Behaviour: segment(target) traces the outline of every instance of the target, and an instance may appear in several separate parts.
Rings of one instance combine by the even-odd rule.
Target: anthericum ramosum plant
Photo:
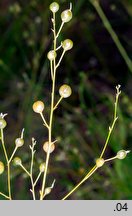
[[[44,126],[47,130],[48,135],[47,139],[42,143],[41,148],[46,156],[46,160],[39,164],[38,169],[38,173],[37,175],[33,173],[36,141],[33,137],[30,147],[31,155],[31,161],[29,169],[26,168],[21,158],[15,155],[17,151],[24,145],[24,128],[20,135],[15,139],[14,144],[14,149],[10,157],[5,144],[4,133],[4,129],[8,126],[5,118],[7,114],[0,114],[0,139],[2,146],[5,158],[5,163],[0,160],[0,175],[2,175],[5,170],[5,167],[7,167],[7,186],[8,190],[7,194],[0,192],[0,195],[4,197],[9,200],[14,199],[12,198],[11,183],[11,164],[13,161],[13,165],[19,167],[26,173],[30,180],[31,184],[30,192],[31,192],[33,200],[39,199],[42,200],[49,194],[50,194],[55,184],[54,178],[50,187],[47,182],[48,175],[48,168],[51,154],[55,151],[57,140],[53,139],[52,134],[52,130],[54,121],[54,113],[57,108],[62,100],[67,98],[71,96],[72,92],[71,87],[67,84],[62,84],[59,89],[58,94],[58,100],[56,100],[56,87],[57,71],[61,63],[66,52],[72,49],[73,43],[71,39],[64,39],[59,45],[58,38],[65,24],[69,22],[72,18],[72,4],[70,4],[70,8],[63,11],[60,16],[61,22],[59,29],[56,28],[56,15],[60,8],[58,2],[53,2],[49,7],[52,14],[51,22],[52,20],[53,44],[51,50],[47,53],[47,57],[49,61],[50,65],[51,85],[51,95],[50,112],[48,120],[46,117],[45,108],[46,104],[42,101],[39,100],[34,102],[32,107],[34,112],[40,115],[42,119]],[[116,122],[118,118],[117,115],[117,108],[119,96],[121,92],[119,84],[116,88],[116,96],[114,108],[114,112],[112,124],[109,128],[108,134],[103,148],[101,153],[97,159],[95,160],[95,164],[91,170],[87,172],[86,176],[61,200],[66,200],[69,196],[79,188],[81,184],[88,180],[89,177],[93,175],[95,171],[102,167],[107,162],[117,159],[121,160],[125,158],[130,151],[126,150],[119,150],[116,155],[107,159],[103,158],[110,139],[113,130]],[[36,185],[39,183],[41,186],[39,191],[36,190]],[[58,55],[58,50],[62,50],[61,55]]]

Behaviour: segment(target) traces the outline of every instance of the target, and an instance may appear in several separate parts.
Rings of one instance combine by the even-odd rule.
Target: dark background
[[[74,16],[71,22],[67,23],[64,27],[63,31],[59,38],[60,43],[64,38],[71,38],[74,42],[74,47],[71,51],[67,53],[58,71],[56,93],[58,99],[58,92],[59,86],[65,83],[69,84],[72,88],[73,92],[72,96],[62,102],[59,108],[55,113],[53,136],[59,140],[55,150],[51,157],[48,181],[48,186],[50,186],[54,178],[56,179],[55,187],[47,199],[61,199],[76,184],[77,184],[93,165],[95,160],[99,155],[105,141],[106,135],[113,116],[113,112],[115,92],[115,86],[120,83],[122,91],[118,111],[119,119],[111,138],[106,154],[106,158],[115,155],[118,150],[123,149],[131,149],[132,111],[132,105],[131,101],[132,91],[132,71],[127,65],[118,49],[93,6],[88,0],[78,0],[73,2],[73,12]],[[7,120],[8,126],[5,130],[6,144],[9,154],[13,151],[15,138],[19,136],[21,129],[25,127],[25,145],[16,154],[20,157],[28,170],[31,157],[29,147],[32,136],[37,140],[35,166],[35,176],[41,161],[46,157],[42,149],[42,145],[46,138],[47,134],[38,115],[32,112],[32,102],[39,99],[45,102],[47,112],[49,109],[49,96],[51,84],[50,78],[49,65],[47,58],[47,53],[51,47],[52,38],[49,5],[52,1],[44,0],[0,0],[0,112],[8,113]],[[122,161],[117,160],[104,166],[79,188],[69,199],[132,199],[132,157],[130,153],[127,158]],[[100,0],[100,5],[120,40],[130,59],[132,59],[132,0]],[[12,187],[14,199],[31,199],[29,178],[22,174],[21,169],[12,167]],[[58,14],[57,24],[58,28],[60,24],[60,12],[65,9],[69,8],[69,2],[64,0],[60,0],[60,10]],[[0,191],[6,192],[6,171],[0,178]],[[4,158],[1,146],[0,149],[0,160],[4,162]]]

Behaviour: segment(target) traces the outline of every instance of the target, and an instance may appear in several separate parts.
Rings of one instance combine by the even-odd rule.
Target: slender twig
[[[12,160],[18,148],[17,146],[16,146],[8,162],[10,163]]]
[[[49,125],[48,125],[42,112],[41,111],[40,115],[43,121],[45,126],[49,129]]]
[[[31,160],[30,173],[30,177],[31,181],[32,189],[29,190],[31,191],[33,196],[33,200],[36,200],[35,190],[34,186],[35,188],[33,178],[33,168],[34,158],[35,152],[34,148],[36,144],[36,142],[33,138],[32,141],[32,146],[30,146],[31,152]]]
[[[52,126],[53,120],[54,104],[55,90],[56,74],[56,59],[54,59],[53,77],[52,84],[51,101],[50,118],[48,132],[49,132],[48,136],[48,140],[49,144],[48,149],[46,156],[45,169],[43,177],[42,186],[40,196],[40,200],[43,200],[44,193],[46,181],[47,174],[49,161],[50,157],[50,150],[52,142]],[[56,33],[56,20],[55,13],[53,13],[53,27],[54,41],[53,43],[54,47],[54,51],[56,51],[56,45],[57,41],[55,40],[57,40]]]
[[[113,40],[119,51],[126,63],[126,64],[128,67],[130,71],[131,73],[132,71],[132,61],[128,55],[125,49],[121,43],[118,36],[112,27],[112,26],[106,16],[99,3],[97,0],[89,0],[96,10],[102,21],[105,27],[109,33]]]
[[[39,172],[39,173],[35,181],[34,182],[34,187],[35,187],[42,174],[42,172]]]
[[[7,153],[5,145],[4,138],[3,129],[1,129],[1,139],[2,145],[4,152],[7,164],[7,175],[8,189],[9,199],[11,200],[12,199],[11,196],[11,187],[10,172],[10,165]]]
[[[75,187],[61,200],[63,200],[67,199],[70,195],[78,189],[89,177],[97,170],[97,166],[95,165],[88,173]]]
[[[62,53],[62,54],[56,66],[56,70],[58,68],[64,56],[66,51],[64,49]]]
[[[51,74],[51,77],[53,81],[53,61],[50,61]]]
[[[108,159],[105,159],[105,162],[107,162],[117,159],[117,155]]]
[[[19,164],[19,165],[26,173],[30,178],[30,173],[28,171],[23,165],[24,164]]]
[[[116,96],[114,109],[114,113],[112,125],[113,126],[109,127],[109,130],[108,135],[106,141],[104,145],[104,147],[101,153],[100,158],[102,158],[104,154],[108,144],[109,140],[115,124],[117,120],[117,108],[119,96],[121,92],[120,89],[120,85],[116,86]],[[84,183],[99,167],[96,166],[98,165],[95,165],[82,180],[67,194],[62,200],[65,200],[66,199],[81,186],[83,182]],[[108,162],[113,160],[117,158],[117,156],[114,156],[114,157],[104,160],[104,162]]]
[[[56,48],[56,51],[58,51],[62,46],[62,44]]]
[[[10,197],[1,192],[0,191],[0,195],[10,200]]]
[[[113,130],[116,122],[118,118],[117,115],[117,108],[119,96],[121,92],[120,90],[120,86],[119,84],[116,88],[117,92],[116,93],[116,97],[114,107],[114,113],[112,125],[109,127],[109,129],[105,144],[104,145],[103,149],[101,153],[100,158],[102,158],[104,154],[106,149],[111,136]]]
[[[60,98],[54,107],[54,110],[57,108],[61,101],[62,101],[63,97],[60,97]]]
[[[64,25],[64,22],[62,22],[57,34],[56,35],[56,40],[58,38],[59,34],[60,34],[62,29]]]

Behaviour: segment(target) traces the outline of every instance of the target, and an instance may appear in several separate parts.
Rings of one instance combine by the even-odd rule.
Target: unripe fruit
[[[33,105],[33,111],[37,113],[42,113],[44,109],[44,103],[41,101],[36,101]]]
[[[40,171],[40,172],[44,172],[45,170],[45,163],[41,163],[39,167]]]
[[[0,161],[0,176],[4,171],[4,166],[3,162]]]
[[[120,159],[124,159],[126,157],[127,153],[125,150],[119,150],[121,151],[117,152],[117,158]]]
[[[59,92],[60,96],[64,98],[68,98],[72,93],[71,87],[68,85],[65,84],[61,86],[59,90]]]
[[[4,119],[0,117],[0,129],[4,129],[5,128],[7,124],[5,120],[6,119]]]
[[[49,187],[45,189],[45,195],[47,195],[51,192],[51,188]]]
[[[24,145],[24,139],[20,138],[17,138],[15,141],[16,147],[20,147]]]
[[[43,149],[47,154],[49,146],[49,142],[47,142],[49,141],[45,142],[43,146]],[[50,153],[52,153],[54,151],[55,147],[54,143],[52,143],[50,147]]]
[[[20,158],[19,157],[15,157],[13,161],[14,165],[16,165],[16,166],[21,164],[22,162]]]
[[[54,2],[50,4],[50,10],[54,13],[56,13],[59,9],[59,4],[56,2]]]
[[[73,41],[69,39],[67,39],[62,42],[62,46],[65,51],[67,51],[71,49],[72,49],[73,45]]]
[[[55,51],[53,50],[52,50],[48,52],[47,57],[50,61],[53,61],[56,57],[57,55]]]
[[[96,165],[98,168],[103,166],[104,162],[105,162],[103,158],[100,158],[96,159]]]
[[[72,14],[71,10],[66,10],[62,12],[61,15],[62,22],[66,23],[70,21],[72,18]]]

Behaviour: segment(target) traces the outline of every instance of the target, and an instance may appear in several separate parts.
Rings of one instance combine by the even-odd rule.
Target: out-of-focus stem
[[[118,36],[112,27],[104,12],[101,7],[98,1],[96,0],[89,0],[96,10],[102,21],[105,27],[109,33],[113,40],[119,51],[126,63],[126,64],[128,67],[130,71],[131,73],[132,71],[132,61],[128,55],[125,49],[121,43],[118,37]]]

